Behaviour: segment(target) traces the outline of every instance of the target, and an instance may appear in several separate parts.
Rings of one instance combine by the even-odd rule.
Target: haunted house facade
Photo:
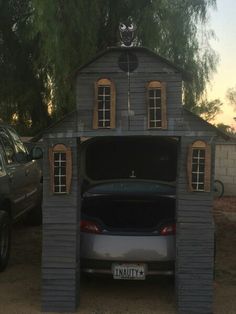
[[[120,47],[108,49],[94,57],[90,62],[80,68],[74,73],[76,96],[76,110],[45,131],[43,139],[45,151],[44,158],[43,238],[42,267],[42,302],[44,311],[72,311],[76,309],[79,300],[80,258],[80,228],[81,191],[83,187],[83,165],[80,161],[81,148],[84,143],[97,137],[102,138],[114,137],[147,138],[159,137],[164,138],[175,138],[178,142],[178,152],[176,186],[176,255],[175,270],[177,305],[179,313],[212,313],[214,256],[214,227],[212,211],[213,194],[212,189],[214,174],[214,162],[215,140],[219,135],[214,127],[182,107],[182,82],[189,79],[188,74],[167,60],[145,48],[137,47]],[[58,180],[57,171],[61,166],[62,174]]]

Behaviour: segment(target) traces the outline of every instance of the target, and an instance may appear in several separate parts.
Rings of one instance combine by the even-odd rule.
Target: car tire
[[[0,272],[4,270],[6,267],[8,263],[10,252],[11,232],[11,226],[10,217],[8,213],[4,211],[0,211]]]

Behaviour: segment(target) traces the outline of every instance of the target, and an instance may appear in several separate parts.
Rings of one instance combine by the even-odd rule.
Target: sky
[[[220,58],[216,74],[214,74],[211,83],[208,87],[208,100],[212,100],[218,98],[223,102],[222,114],[218,115],[215,122],[230,125],[236,129],[236,123],[232,117],[236,117],[236,113],[225,97],[227,89],[232,87],[236,87],[236,0],[217,0],[217,10],[211,10],[209,24],[210,28],[214,30],[217,38],[211,41],[211,45],[218,54]]]

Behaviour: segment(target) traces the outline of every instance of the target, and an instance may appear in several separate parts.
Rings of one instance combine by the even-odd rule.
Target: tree
[[[212,31],[207,29],[208,11],[209,7],[216,7],[216,1],[160,1],[152,1],[153,9],[146,8],[146,11],[142,12],[142,17],[141,22],[144,26],[141,31],[140,37],[143,44],[149,46],[190,73],[192,80],[184,83],[184,103],[187,108],[191,110],[199,103],[204,95],[205,88],[210,79],[212,74],[216,69],[218,58],[216,54],[210,46],[209,41],[215,35]],[[151,39],[149,34],[152,34]]]
[[[27,22],[27,14],[29,11],[29,4],[28,0],[16,1],[11,0],[7,1],[2,0],[0,3],[0,70],[1,74],[0,79],[0,103],[1,117],[8,122],[15,122],[19,131],[26,133],[31,125],[33,128],[33,132],[35,132],[47,124],[48,118],[47,104],[42,97],[42,92],[44,83],[44,79],[42,75],[43,71],[35,68],[35,61],[37,58],[37,49],[38,51],[37,39],[29,40],[26,35],[28,33],[30,25]]]
[[[203,118],[205,120],[210,122],[210,121],[214,120],[217,115],[222,112],[221,107],[224,104],[218,99],[213,100],[211,101],[207,101],[205,98],[205,100],[200,102],[197,106],[194,107],[192,111]]]
[[[233,106],[235,111],[236,111],[236,85],[234,88],[230,88],[227,90],[226,97],[231,105]]]
[[[215,126],[218,128],[225,133],[226,133],[230,135],[235,135],[236,133],[235,134],[235,129],[230,126],[223,123],[219,123]]]
[[[40,68],[44,68],[47,74],[45,78],[45,88],[48,89],[47,94],[51,95],[51,100],[54,118],[60,117],[73,109],[75,104],[75,97],[73,89],[73,82],[69,77],[73,70],[81,64],[87,61],[97,51],[97,28],[99,15],[98,8],[99,1],[91,0],[92,1],[71,0],[66,2],[62,0],[58,0],[57,2],[51,1],[32,0],[33,12],[31,19],[33,31],[31,34],[32,38],[37,37],[39,41],[40,48],[39,53],[39,57],[37,65]]]
[[[88,1],[82,0],[78,1],[72,0],[66,3],[63,1],[51,2],[32,0],[34,8],[33,24],[34,32],[41,37],[41,60],[47,66],[54,90],[54,101],[56,110],[64,112],[71,109],[74,103],[70,82],[63,80],[72,70],[88,60],[95,52],[108,46],[114,45],[119,41],[118,32],[119,22],[131,17],[138,27],[137,34],[137,40],[139,44],[148,47],[182,67],[187,71],[192,72],[192,82],[185,84],[184,100],[187,107],[192,110],[202,96],[211,74],[215,69],[217,59],[208,42],[212,35],[206,28],[208,8],[215,5],[215,0],[193,1],[160,1],[142,0],[138,1],[128,0],[114,1],[110,0]],[[202,41],[204,39],[204,46],[200,44],[200,34]]]
[[[184,103],[191,111],[201,100],[204,93],[205,87],[216,67],[217,57],[208,42],[213,35],[207,28],[208,9],[215,6],[216,0],[203,0],[199,1],[191,0],[122,0],[118,1],[110,0],[74,0],[66,1],[62,0],[52,1],[30,0],[0,0],[0,37],[0,47],[3,52],[0,59],[0,69],[4,71],[5,75],[0,82],[0,90],[1,94],[0,105],[7,120],[11,120],[14,113],[17,114],[17,124],[28,124],[34,132],[48,124],[51,118],[56,119],[73,109],[75,105],[73,82],[69,77],[73,70],[90,59],[96,52],[107,47],[116,45],[119,40],[118,26],[120,21],[124,21],[130,18],[137,24],[137,43],[152,49],[164,57],[169,59],[192,74],[192,81],[184,84]],[[48,116],[47,104],[51,105],[53,115]]]

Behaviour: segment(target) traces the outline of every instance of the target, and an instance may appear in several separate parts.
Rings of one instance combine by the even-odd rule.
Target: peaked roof
[[[168,65],[174,69],[178,72],[182,73],[183,77],[184,80],[188,80],[189,81],[193,78],[191,74],[167,59],[159,55],[153,51],[145,47],[108,47],[108,48],[102,51],[97,54],[91,59],[86,63],[81,66],[73,72],[71,76],[73,77],[77,75],[81,70],[85,68],[98,59],[104,55],[110,52],[116,51],[125,52],[123,51],[140,52],[144,52],[157,59],[157,60],[162,62]]]
[[[61,123],[67,118],[70,116],[76,116],[76,112],[78,111],[74,110],[66,114],[56,121],[52,123],[48,126],[39,132],[33,137],[31,138],[30,142],[36,142],[40,140],[43,136],[44,132],[45,133],[54,127],[55,127]]]
[[[218,136],[227,141],[231,139],[234,140],[234,137],[232,137],[225,133],[215,126],[203,119],[199,116],[189,110],[184,107],[182,108],[185,114],[190,116],[194,119],[199,123],[204,125],[212,131],[216,133]],[[43,136],[43,134],[64,121],[67,117],[71,116],[75,116],[77,111],[75,110],[73,110],[65,115],[60,119],[48,126],[48,127],[41,131],[32,138],[31,138],[30,142],[36,142],[40,140]]]
[[[217,133],[218,135],[219,136],[225,139],[225,140],[229,140],[230,138],[230,136],[226,133],[221,130],[212,124],[205,120],[188,109],[184,107],[183,108],[184,112],[188,115],[190,116],[198,122],[201,123],[205,125],[211,130]]]

